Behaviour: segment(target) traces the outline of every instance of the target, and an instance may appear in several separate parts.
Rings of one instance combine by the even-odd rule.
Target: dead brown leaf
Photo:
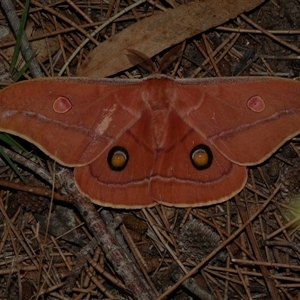
[[[90,52],[83,64],[78,69],[77,76],[88,77],[105,77],[122,71],[132,66],[127,56],[127,49],[129,48],[137,50],[151,57],[163,50],[184,40],[211,28],[219,25],[233,18],[246,11],[250,11],[265,1],[263,0],[250,0],[246,1],[242,0],[237,1],[235,0],[208,0],[200,2],[185,4],[178,7],[142,20],[138,22],[112,37],[107,40]]]

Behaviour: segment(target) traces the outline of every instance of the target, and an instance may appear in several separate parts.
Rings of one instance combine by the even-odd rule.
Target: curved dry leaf
[[[213,1],[203,1],[195,3],[184,4],[174,9],[171,9],[163,13],[157,14],[138,22],[112,37],[107,40],[90,52],[83,64],[78,69],[77,76],[90,77],[105,77],[124,70],[132,66],[127,55],[127,49],[129,48],[137,50],[151,57],[163,50],[184,40],[211,28],[219,25],[233,18],[246,11],[250,11],[265,1],[263,0],[215,0]]]

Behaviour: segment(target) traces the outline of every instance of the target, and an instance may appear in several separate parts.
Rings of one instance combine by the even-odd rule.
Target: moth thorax
[[[157,82],[157,79],[151,80],[148,81],[148,93],[143,92],[142,96],[143,100],[147,103],[147,105],[150,109],[150,110],[154,112],[158,110],[162,110],[169,111],[170,108],[173,107],[175,99],[177,98],[176,93],[177,95],[177,91],[175,87],[174,89],[174,84],[173,80],[168,79],[164,78],[164,79],[160,80],[160,84],[154,84],[154,82]]]

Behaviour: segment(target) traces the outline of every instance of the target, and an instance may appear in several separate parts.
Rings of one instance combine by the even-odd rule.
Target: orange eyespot
[[[119,168],[123,166],[124,165],[126,161],[126,157],[123,152],[117,152],[112,156],[111,163],[115,168]]]
[[[128,162],[129,158],[128,153],[125,148],[117,146],[115,147],[114,147],[109,151],[107,159],[108,164],[111,170],[116,171],[120,171],[124,170]]]
[[[54,101],[53,106],[53,110],[58,113],[65,113],[71,109],[72,107],[72,105],[69,99],[65,97],[61,96]]]
[[[264,100],[260,97],[258,96],[252,96],[247,102],[247,107],[251,110],[255,112],[262,112],[265,108],[265,104]]]
[[[193,156],[193,160],[196,165],[199,166],[205,166],[208,162],[209,158],[207,153],[201,150],[197,150],[194,154]]]
[[[197,146],[193,148],[190,154],[190,158],[193,165],[197,170],[203,170],[209,168],[212,163],[213,159],[213,156],[211,151],[210,148],[205,145],[201,144],[202,145],[197,145]]]

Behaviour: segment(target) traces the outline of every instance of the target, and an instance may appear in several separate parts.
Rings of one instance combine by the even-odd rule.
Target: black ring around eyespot
[[[213,161],[213,156],[212,152],[209,147],[203,144],[199,144],[192,149],[190,153],[190,159],[193,166],[198,170],[204,170],[210,167]],[[195,163],[194,158],[194,154],[199,151],[203,151],[202,152],[207,154],[208,158],[207,162],[203,165],[199,165]]]
[[[124,170],[127,165],[128,161],[129,161],[129,157],[128,153],[126,149],[120,146],[114,146],[109,152],[107,158],[107,162],[110,169],[114,171],[120,171]],[[124,159],[124,164],[120,166],[117,166],[113,165],[112,158],[113,160],[114,155],[118,153],[119,152],[124,155],[125,161]]]

